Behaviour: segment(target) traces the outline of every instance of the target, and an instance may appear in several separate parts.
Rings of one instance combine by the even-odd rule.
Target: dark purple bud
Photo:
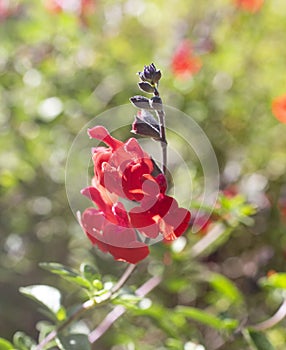
[[[160,138],[160,131],[159,126],[157,121],[153,116],[152,114],[145,110],[140,110],[137,114],[134,121],[132,125],[132,132],[139,135],[151,137],[157,140],[161,139]]]
[[[136,107],[142,109],[151,109],[150,102],[151,101],[147,98],[143,96],[141,96],[137,95],[139,96],[134,96],[130,98],[130,102]]]
[[[159,69],[158,71],[153,63],[147,66],[144,66],[144,70],[143,71],[138,73],[140,78],[142,81],[151,83],[153,85],[158,83],[161,77],[161,73]]]
[[[155,90],[153,86],[147,82],[139,82],[138,85],[141,90],[148,93],[154,93]]]
[[[155,96],[153,97],[149,100],[150,104],[150,107],[155,110],[160,110],[164,109],[162,107],[162,101],[160,97],[159,96]]]

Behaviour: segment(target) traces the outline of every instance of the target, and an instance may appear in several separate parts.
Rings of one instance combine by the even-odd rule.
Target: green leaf
[[[221,294],[223,294],[226,298],[232,302],[237,303],[241,303],[243,300],[243,296],[234,284],[234,283],[224,276],[220,274],[214,273],[210,276],[209,282],[215,290]]]
[[[55,315],[57,315],[60,311],[62,307],[61,306],[61,294],[59,290],[53,287],[45,285],[30,285],[32,286],[22,287],[18,290],[23,294],[45,307]]]
[[[20,350],[31,350],[34,345],[35,347],[36,343],[31,337],[30,337],[24,333],[19,331],[20,332],[16,332],[13,337],[13,342],[16,348]]]
[[[220,330],[231,330],[235,329],[238,325],[238,321],[234,319],[222,319],[213,315],[209,314],[208,312],[191,307],[182,306],[178,306],[176,309],[177,312],[186,317],[187,317],[211,327]]]
[[[166,341],[166,345],[168,349],[173,350],[180,350],[184,348],[184,345],[182,341],[178,339],[170,338],[169,337]]]
[[[69,281],[79,286],[83,287],[87,289],[92,289],[92,285],[91,284],[87,279],[83,277],[75,270],[71,268],[61,264],[57,263],[40,263],[40,267],[51,272],[52,273],[56,274]]]
[[[100,280],[101,278],[101,276],[98,270],[94,267],[88,264],[84,263],[80,265],[80,271],[83,277],[91,283],[94,284],[92,283],[96,280]]]
[[[51,323],[47,321],[40,321],[36,324],[36,328],[39,332],[38,341],[39,343],[42,342],[45,337],[51,332],[55,329],[55,326]]]
[[[91,346],[88,339],[88,336],[84,334],[71,334],[67,336],[61,336],[56,339],[56,340],[58,347],[62,350],[91,350]]]
[[[125,306],[126,308],[133,309],[135,308],[136,309],[138,308],[138,304],[142,299],[141,297],[137,296],[134,294],[130,294],[124,293],[126,294],[121,294],[112,300],[113,303]]]
[[[15,348],[10,342],[3,338],[0,338],[0,350],[15,350]]]
[[[268,277],[264,277],[260,279],[260,285],[262,285],[264,287],[276,288],[281,289],[286,289],[286,273],[274,273]]]
[[[275,350],[274,346],[272,345],[264,333],[249,329],[247,330],[245,330],[243,334],[244,334],[245,338],[250,344],[251,345],[255,347],[255,350]]]

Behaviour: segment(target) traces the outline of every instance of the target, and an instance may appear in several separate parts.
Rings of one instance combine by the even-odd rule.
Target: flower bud
[[[154,93],[155,89],[152,85],[147,82],[139,82],[138,85],[141,90],[148,93]]]
[[[159,81],[161,77],[161,73],[159,69],[158,71],[153,63],[148,66],[144,66],[144,68],[143,72],[140,72],[138,73],[140,78],[143,82],[147,82],[151,83],[151,85],[157,84]]]
[[[160,110],[164,109],[162,107],[162,101],[160,97],[159,96],[155,96],[153,97],[149,100],[150,106],[152,109],[156,110]]]
[[[151,109],[150,102],[151,101],[147,98],[146,97],[137,95],[130,98],[130,102],[136,107],[142,109]]]
[[[157,140],[161,139],[160,138],[160,131],[159,126],[157,121],[153,116],[152,114],[145,110],[142,110],[138,112],[132,125],[132,132],[139,135],[151,137]]]

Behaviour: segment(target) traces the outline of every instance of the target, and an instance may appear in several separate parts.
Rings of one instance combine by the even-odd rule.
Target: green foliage
[[[212,273],[209,279],[209,282],[214,289],[219,293],[226,297],[230,302],[239,304],[243,302],[243,296],[241,293],[232,281],[224,276],[220,274]]]
[[[264,333],[256,331],[250,329],[247,331],[246,329],[245,334],[244,334],[248,341],[252,346],[254,350],[275,350],[275,349],[268,339],[266,335]]]
[[[97,284],[101,282],[97,280],[100,276],[94,269],[87,265],[84,265],[82,272],[82,274],[80,274],[75,270],[71,268],[58,263],[39,263],[42,268],[62,277],[63,278],[81,287],[85,288],[89,290],[93,290]],[[101,288],[103,287],[99,285]]]
[[[57,344],[60,350],[79,350],[77,349],[86,350],[91,350],[91,346],[86,335],[82,334],[70,334],[72,335],[58,337],[57,340]]]
[[[34,340],[23,332],[19,332],[19,331],[15,333],[13,338],[13,342],[15,346],[18,350],[30,350],[34,348],[32,347],[36,345],[36,344]]]
[[[60,291],[54,287],[49,286],[45,285],[31,285],[33,286],[22,287],[19,289],[21,293],[35,301],[45,308],[49,313],[51,317],[57,319],[55,320],[61,321],[66,318],[66,314],[65,310],[61,304],[61,299],[62,297]]]
[[[87,301],[96,308],[83,314],[80,326],[86,334],[103,320],[114,305],[121,304],[127,309],[126,314],[93,345],[98,349],[121,347],[140,349],[212,349],[217,339],[224,343],[223,348],[239,350],[247,347],[246,342],[255,350],[285,349],[286,335],[284,323],[264,333],[248,330],[248,325],[271,317],[269,302],[273,296],[285,297],[286,280],[285,273],[285,213],[286,149],[285,126],[277,121],[271,111],[271,101],[278,95],[285,94],[285,45],[281,45],[286,28],[286,5],[284,0],[265,1],[259,12],[251,13],[236,7],[235,0],[197,1],[158,1],[144,0],[95,1],[95,9],[84,16],[72,11],[50,12],[45,6],[46,1],[30,0],[0,1],[0,11],[6,2],[17,8],[5,13],[0,12],[0,215],[0,327],[1,333],[0,350],[17,349],[30,349],[77,311],[81,302]],[[213,146],[219,163],[221,192],[214,208],[204,208],[204,213],[211,213],[209,228],[195,234],[190,230],[181,239],[182,247],[177,251],[172,245],[158,244],[151,247],[151,255],[135,272],[129,282],[133,288],[120,290],[109,303],[104,299],[124,269],[122,264],[92,248],[74,217],[67,201],[65,187],[65,165],[71,144],[82,127],[101,112],[128,102],[129,98],[138,92],[136,73],[152,61],[163,71],[160,86],[163,102],[191,116],[204,130]],[[183,156],[190,170],[192,197],[185,200],[191,209],[193,218],[203,196],[204,178],[200,162],[191,151],[179,147],[180,139],[170,138],[169,146]],[[202,69],[195,75],[180,78],[172,69],[172,59],[178,45],[185,39],[192,41],[193,52],[202,62]],[[72,334],[72,327],[67,327],[49,347],[90,349],[87,338],[78,330]],[[170,181],[169,192],[183,198],[187,189],[186,173],[181,174],[170,153],[170,172],[175,188]],[[150,278],[158,275],[162,276],[162,283],[148,295],[149,301],[133,292]],[[123,141],[129,137],[134,113],[124,116],[124,128],[113,131]],[[16,292],[22,284],[20,291],[40,305],[44,320],[39,322],[38,308]],[[194,247],[203,241],[207,244],[200,254],[194,254]],[[46,274],[37,267],[40,261],[53,261],[40,266],[53,274]],[[238,333],[231,335],[241,327],[244,337]],[[13,335],[18,328],[26,333],[17,332],[12,343]],[[79,192],[73,195],[84,202]],[[180,124],[180,119],[174,116],[174,123]],[[84,164],[75,164],[77,170]],[[35,323],[39,334],[35,335]],[[280,272],[268,274],[272,270]]]
[[[234,319],[222,319],[209,313],[209,312],[205,311],[191,307],[181,306],[177,306],[176,310],[179,314],[184,316],[188,318],[190,318],[203,324],[214,328],[220,330],[230,331],[235,329],[238,325],[238,321]]]
[[[10,342],[3,338],[0,338],[0,350],[11,350],[16,348],[10,343]]]
[[[264,287],[266,287],[274,289],[286,289],[286,273],[276,273],[276,272],[270,275],[271,276],[261,278],[260,280],[260,284]]]

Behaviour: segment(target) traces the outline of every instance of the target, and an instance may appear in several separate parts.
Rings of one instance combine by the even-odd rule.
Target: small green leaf
[[[67,336],[61,336],[56,339],[56,340],[58,347],[62,350],[91,350],[91,346],[88,339],[88,336],[84,334],[71,334]]]
[[[133,294],[121,294],[112,300],[113,303],[116,304],[122,305],[127,308],[130,309],[137,309],[138,307],[138,303],[143,299]]]
[[[45,307],[54,314],[57,315],[61,308],[61,294],[59,290],[53,287],[45,285],[30,285],[32,286],[22,287],[18,290],[26,296],[41,304],[41,305]]]
[[[18,350],[31,350],[32,348],[32,347],[36,345],[36,342],[30,337],[24,333],[19,331],[20,332],[16,332],[13,337],[13,342],[15,346]]]
[[[36,324],[36,328],[39,332],[38,341],[39,343],[42,342],[45,337],[51,332],[55,329],[55,326],[51,323],[47,321],[40,321]]]
[[[166,341],[166,343],[167,349],[172,350],[180,350],[184,348],[184,345],[182,341],[178,339],[170,338],[169,337]]]
[[[220,330],[231,330],[235,329],[238,325],[238,321],[234,319],[222,319],[216,316],[212,315],[205,311],[194,308],[192,307],[180,306],[176,308],[177,312],[186,317],[190,318],[213,328]]]
[[[0,338],[0,350],[15,350],[15,348],[10,342],[3,338]]]
[[[268,339],[264,333],[249,329],[243,332],[244,335],[246,340],[251,344],[249,345],[255,346],[255,350],[275,350],[275,349]]]
[[[80,286],[88,289],[92,289],[91,283],[85,278],[80,275],[77,271],[71,268],[61,264],[57,263],[40,263],[40,267],[51,272],[60,276],[66,280],[67,280]]]
[[[232,302],[237,303],[241,303],[243,300],[242,294],[240,292],[234,284],[234,283],[224,276],[220,274],[214,273],[210,276],[209,282],[215,290],[221,294],[223,294],[226,298]]]
[[[260,279],[260,285],[264,287],[268,287],[282,289],[286,289],[286,273],[273,273],[268,277],[264,277]]]
[[[83,277],[89,281],[91,283],[95,282],[93,281],[96,280],[100,280],[101,278],[101,276],[98,270],[94,267],[88,264],[84,263],[80,265],[80,271]]]

